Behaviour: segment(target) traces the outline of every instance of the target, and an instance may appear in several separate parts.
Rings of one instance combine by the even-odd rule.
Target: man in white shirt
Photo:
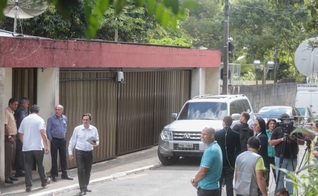
[[[25,162],[25,174],[26,192],[30,192],[32,185],[32,174],[33,160],[35,160],[37,165],[38,171],[41,181],[41,185],[44,189],[50,182],[50,179],[46,177],[45,170],[43,164],[44,153],[47,154],[49,153],[49,149],[48,140],[46,135],[46,131],[45,122],[38,114],[40,109],[36,104],[31,107],[31,114],[24,118],[21,123],[19,129],[19,136],[20,140],[23,144],[22,149],[23,154],[24,152]]]
[[[70,140],[68,149],[69,153],[69,160],[71,161],[73,158],[73,150],[75,146],[76,160],[77,166],[78,176],[80,191],[80,195],[86,195],[86,192],[91,192],[91,190],[88,190],[87,187],[89,183],[93,158],[93,148],[99,144],[99,137],[97,127],[90,125],[91,121],[91,114],[87,113],[82,116],[82,120],[83,124],[76,127],[73,132],[72,136]]]

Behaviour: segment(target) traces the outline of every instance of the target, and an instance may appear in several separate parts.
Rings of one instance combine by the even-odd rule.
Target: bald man
[[[62,105],[59,105],[55,106],[55,114],[48,118],[47,123],[47,130],[46,128],[48,139],[50,140],[51,144],[51,160],[52,164],[51,171],[51,177],[52,181],[56,182],[58,179],[58,153],[60,154],[59,155],[61,166],[62,175],[61,176],[62,179],[73,180],[73,178],[68,175],[67,172],[67,163],[66,144],[66,140],[67,124],[68,120],[66,116],[63,114],[64,110],[63,106]]]

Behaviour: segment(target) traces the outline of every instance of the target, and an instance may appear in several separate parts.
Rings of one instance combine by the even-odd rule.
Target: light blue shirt
[[[66,116],[64,115],[61,116],[61,118],[59,118],[55,115],[54,115],[50,117],[47,122],[47,127],[46,132],[47,130],[47,136],[49,140],[52,140],[52,138],[56,138],[61,139],[65,138],[67,129],[67,124],[68,120]]]
[[[198,182],[197,187],[206,190],[215,190],[219,188],[220,187],[219,180],[222,174],[223,162],[222,152],[220,147],[216,141],[214,141],[214,142],[210,144],[204,152],[203,157],[202,155],[200,167],[210,168],[205,176],[205,177]]]

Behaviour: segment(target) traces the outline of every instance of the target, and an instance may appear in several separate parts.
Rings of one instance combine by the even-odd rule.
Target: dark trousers
[[[233,183],[234,169],[228,166],[223,166],[222,174],[220,180],[220,187],[219,196],[223,195],[222,194],[222,189],[223,181],[225,181],[226,189],[226,195],[229,196],[234,196],[233,187]]]
[[[91,171],[92,164],[93,158],[93,151],[86,151],[76,150],[76,154],[77,170],[78,175],[79,185],[81,191],[85,191],[86,190],[89,183]]]
[[[36,151],[26,151],[24,152],[25,160],[25,181],[27,189],[32,187],[32,170],[34,161],[34,159],[38,169],[38,173],[40,177],[42,184],[45,184],[47,180],[47,175],[46,177],[44,166],[43,167],[44,150],[40,150]]]
[[[12,167],[14,163],[15,153],[16,144],[14,143],[10,143],[9,139],[6,135],[5,137],[5,178],[13,177],[12,176]],[[15,137],[14,135],[13,137]]]
[[[63,139],[52,138],[51,143],[51,161],[52,165],[51,172],[51,177],[57,177],[58,175],[58,159],[57,157],[59,153],[59,157],[61,165],[62,176],[67,176],[67,162],[66,145],[66,141],[67,140]]]
[[[22,143],[19,137],[19,134],[17,134],[16,143],[16,149],[15,162],[15,166],[16,174],[20,174],[23,173],[24,167],[24,158],[22,150]]]
[[[218,196],[219,192],[219,189],[213,190],[206,190],[199,188],[198,188],[197,192],[197,196]]]

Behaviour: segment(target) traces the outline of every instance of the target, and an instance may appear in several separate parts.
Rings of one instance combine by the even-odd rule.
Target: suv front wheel
[[[163,165],[174,165],[179,160],[179,156],[166,157],[161,154],[158,146],[158,152],[157,150],[158,157],[160,161]]]

